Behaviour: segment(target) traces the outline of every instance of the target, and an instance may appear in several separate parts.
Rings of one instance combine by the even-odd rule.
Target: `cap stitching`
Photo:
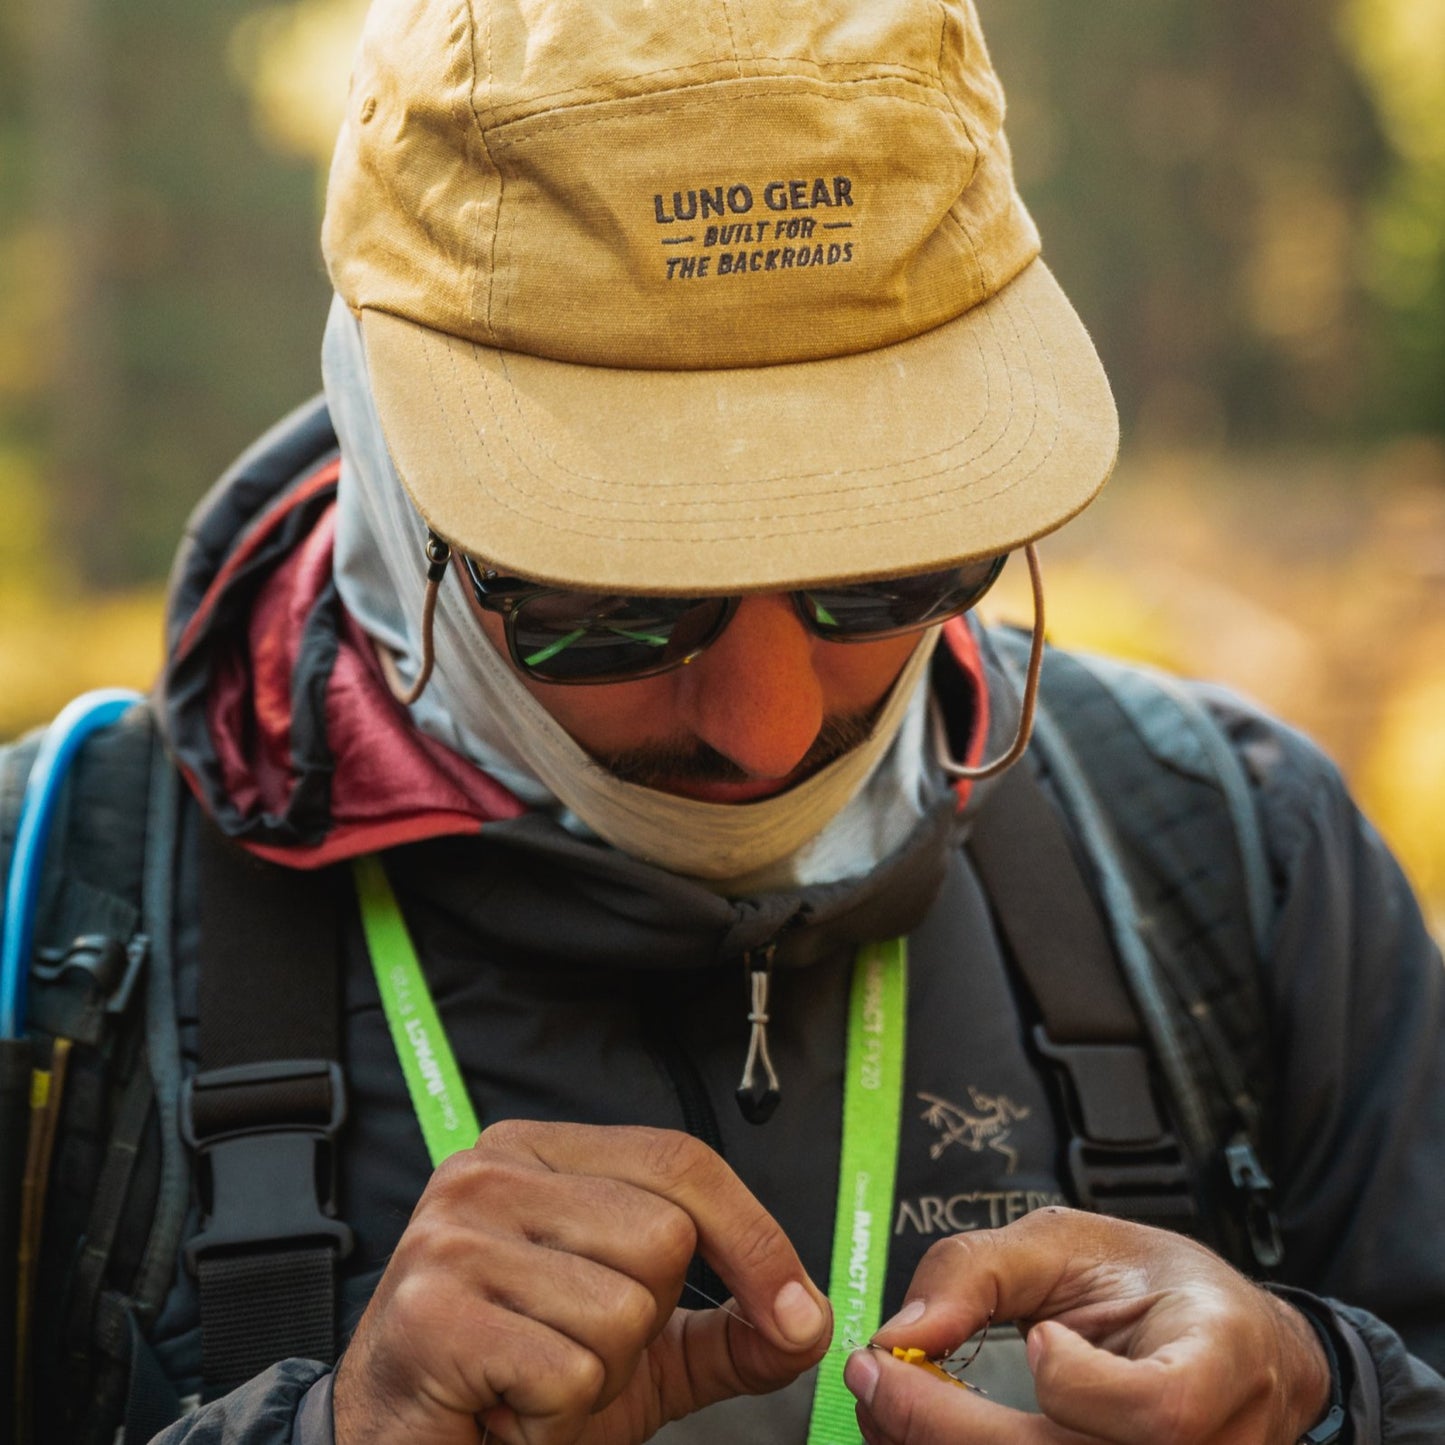
[[[986,495],[971,495],[958,500],[961,507],[970,508],[989,502],[1021,485],[1036,473],[1053,455],[1061,430],[1056,406],[1054,434],[1037,461],[1028,471]],[[535,506],[569,517],[573,515],[560,506],[533,495],[534,511],[524,511],[488,487],[484,478],[479,482],[492,502],[503,510],[525,521],[536,521]],[[769,541],[792,533],[799,518],[826,515],[826,510],[808,513],[794,513],[783,520],[787,525],[771,532],[733,533],[717,541]],[[444,404],[436,380],[432,348],[424,348],[428,373],[439,413],[454,442],[459,440],[451,415]],[[1027,305],[1020,304],[1040,345],[1040,353],[1048,370],[1056,399],[1058,394],[1057,378],[1048,349],[1044,346],[1035,320]],[[979,481],[995,475],[1021,452],[1032,438],[1037,425],[1038,409],[1037,400],[1029,429],[1019,446]],[[855,532],[874,525],[866,520],[853,523],[809,529],[815,536]],[[624,542],[668,540],[654,533],[614,532],[613,539]],[[940,490],[909,498],[914,506],[948,495],[956,495],[956,489]],[[595,531],[555,522],[556,530],[584,537],[595,537]],[[463,405],[475,439],[480,440],[481,432],[471,411],[469,397],[463,392]],[[503,434],[503,440],[524,469],[535,477],[539,476]],[[916,483],[943,474],[944,469],[910,479]],[[896,504],[896,499],[888,499],[867,505],[872,509]],[[1017,326],[1010,316],[1010,323],[1017,338]],[[694,529],[699,525],[694,518],[688,525]]]
[[[474,24],[469,24],[471,42],[469,48],[472,64],[471,84],[469,88],[468,108],[477,131],[477,136],[497,181],[496,206],[492,221],[492,231],[487,279],[485,326],[489,334],[495,335],[492,316],[496,285],[497,235],[500,225],[505,178],[490,145],[487,129],[477,111],[475,100],[478,87],[478,70],[476,52],[477,31]],[[486,84],[490,103],[493,71],[492,54],[491,8],[487,7],[486,30]],[[477,202],[473,229],[472,254],[481,254],[480,236],[485,216],[485,207]],[[469,308],[471,316],[476,317],[476,291],[474,286]],[[461,8],[470,18],[470,7],[461,4]]]
[[[976,480],[981,481],[995,475],[1023,452],[1032,440],[1037,428],[1039,407],[1037,386],[1035,388],[1033,409],[1027,431],[1011,453]],[[1061,429],[1056,406],[1054,435],[1050,440],[1039,462],[1029,472],[984,497],[971,498],[965,504],[971,506],[1000,495],[1018,485],[1033,473],[1053,452]],[[524,471],[541,483],[547,481],[516,447],[504,428],[499,428],[502,442]],[[1049,374],[1055,398],[1058,394],[1057,377],[1054,372],[1051,355],[1042,344],[1042,338],[1026,305],[1020,307],[1028,317],[1040,345],[1040,354]],[[828,507],[804,512],[792,512],[783,520],[788,524],[787,531],[800,519],[826,515],[836,507],[837,492]],[[470,398],[466,390],[460,390],[462,402],[475,439],[481,441],[483,432],[471,410]],[[548,501],[538,496],[532,496],[531,500],[536,507],[569,516],[576,515],[557,503]],[[489,489],[488,495],[505,509],[524,519],[535,520],[535,515],[509,504]],[[912,476],[900,481],[899,486],[912,485],[944,474],[950,468],[942,467],[935,471]],[[501,418],[493,400],[490,374],[483,368],[482,376],[493,418],[500,422]],[[601,502],[606,499],[596,493],[577,491],[563,486],[557,490],[589,502]],[[785,493],[767,498],[768,502],[776,504],[805,499],[809,493]],[[784,528],[774,532],[733,534],[734,540],[754,540],[782,535]],[[941,490],[910,497],[910,504],[925,503],[946,493]],[[873,510],[897,504],[897,498],[885,498],[875,502],[862,504],[865,509]],[[434,395],[444,416],[445,412],[429,356],[428,369],[433,378]],[[1017,324],[1012,314],[1013,308],[1009,306],[1004,308],[1008,313],[1009,323],[1016,341],[1021,345]],[[613,533],[620,540],[646,540],[651,534]],[[823,532],[851,531],[865,524],[859,523],[832,528],[813,528]],[[856,476],[873,469],[841,469],[836,475]],[[694,517],[686,524],[691,527],[723,525],[719,523],[700,522]],[[584,535],[592,535],[573,526],[560,529]],[[535,445],[537,440],[523,420],[523,429]],[[998,330],[996,319],[989,317],[990,330]],[[618,482],[607,484],[613,488],[624,485],[639,485]],[[943,453],[940,451],[923,455],[925,460]],[[955,450],[965,438],[944,450]],[[1012,374],[1008,373],[1011,396],[1013,388]],[[849,489],[855,491],[866,489],[866,485]],[[589,513],[596,518],[601,513]],[[1003,349],[999,348],[998,354],[1003,355]],[[997,445],[996,440],[988,450]],[[982,455],[987,456],[987,449]],[[856,508],[859,504],[851,503]]]
[[[496,293],[500,290],[495,279],[499,273],[496,268],[500,266],[509,266],[513,252],[513,243],[517,222],[517,213],[521,208],[519,203],[513,202],[508,208],[505,204],[505,175],[498,192],[498,214],[494,237],[492,292]],[[513,284],[511,290],[502,290],[496,306],[495,320],[491,325],[491,336],[500,340],[501,328],[509,323]],[[506,236],[501,237],[505,213]],[[491,154],[490,139],[488,149]]]
[[[743,72],[741,61],[729,11],[728,0],[718,0],[726,28],[728,40],[732,53],[733,64],[739,80],[743,78]]]
[[[944,217],[950,221],[968,246],[973,262],[974,273],[979,290],[985,293],[986,299],[998,294],[1002,288],[989,289],[989,283],[985,276],[983,262],[976,244],[971,234],[950,206]]]
[[[748,10],[747,0],[737,0],[737,5],[739,17],[744,34],[747,51],[750,61],[757,61],[756,41],[752,31]]]
[[[566,121],[550,120],[547,126],[536,133],[513,137],[496,135],[501,126],[493,126],[488,133],[490,138],[489,148],[508,149],[550,138],[561,131],[606,123],[614,116],[590,114]],[[670,103],[628,108],[628,116],[666,113],[675,109],[716,103],[703,96],[691,96],[686,93],[719,83],[712,81],[692,86],[678,87],[666,93],[670,97],[685,97],[681,99],[669,99]],[[807,95],[815,99],[852,105],[857,103],[857,96],[830,95],[801,87],[769,88],[773,95]],[[932,103],[902,95],[884,93],[872,98],[911,105],[945,115],[957,114],[951,105]],[[506,127],[517,126],[557,115],[555,110],[537,112],[515,121],[505,123]],[[828,82],[828,84],[868,85],[871,80]],[[604,101],[595,104],[613,106],[628,105],[627,101]],[[742,83],[756,83],[755,79]]]
[[[822,84],[856,84],[900,78],[907,85],[906,76],[919,76],[933,89],[939,83],[936,73],[898,61],[882,59],[819,62],[804,57],[753,54],[754,62],[807,67],[816,72],[816,80]],[[627,79],[642,80],[709,69],[718,63],[715,59],[633,73]],[[584,86],[571,86],[551,92],[539,92],[528,97],[528,102],[551,101],[605,89],[605,83],[594,82]],[[509,120],[494,122],[498,127],[524,123],[540,115],[553,113],[563,106],[554,106],[547,109],[516,116]],[[836,77],[826,72],[877,68],[902,74],[871,74],[854,78]],[[608,97],[604,100],[573,102],[579,104],[623,103],[643,97],[642,96]],[[719,83],[717,77],[691,82],[680,89]],[[774,76],[759,74],[754,79],[789,79],[786,75]]]
[[[973,164],[968,177],[964,183],[964,189],[971,185],[977,173],[979,163],[980,149],[970,126],[961,111],[955,98],[945,84],[943,74],[943,59],[947,36],[949,17],[947,7],[943,0],[939,0],[940,22],[939,43],[935,58],[936,80],[939,91],[943,95],[962,128],[972,150]],[[980,280],[982,275],[980,266]]]
[[[489,115],[494,108],[495,76],[494,56],[492,40],[492,6],[488,5],[486,9],[486,85],[487,107]],[[471,95],[476,95],[476,78],[474,74]],[[479,115],[477,119],[479,127],[483,129]]]
[[[505,353],[498,351],[498,363],[508,382],[507,394],[521,430],[537,451],[557,472],[583,483],[600,483],[611,489],[623,488],[650,490],[652,483],[608,478],[602,475],[579,471],[568,466],[545,446],[530,425],[520,407],[515,386],[511,384],[508,359]],[[991,373],[984,367],[985,395],[983,413],[970,430],[944,446],[900,460],[851,469],[842,474],[862,476],[930,460],[956,450],[970,440],[984,424],[988,416],[991,391]],[[840,475],[836,467],[809,472],[785,472],[752,477],[749,482],[766,482],[788,478],[799,481],[816,477]],[[675,485],[703,490],[713,487],[713,483],[683,483]],[[483,368],[483,379],[490,399],[492,386],[490,373]],[[969,337],[975,349],[981,351],[976,337]],[[500,422],[501,416],[493,402],[493,414]],[[584,491],[580,495],[594,495]]]

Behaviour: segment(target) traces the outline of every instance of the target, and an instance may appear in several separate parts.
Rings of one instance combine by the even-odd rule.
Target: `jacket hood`
[[[506,789],[445,748],[415,731],[387,688],[368,641],[343,610],[330,574],[335,498],[340,463],[325,404],[319,397],[265,435],[224,475],[193,514],[172,573],[167,610],[167,655],[158,714],[177,765],[204,810],[224,832],[258,855],[293,867],[312,868],[424,838],[476,832],[484,822],[521,815],[523,807]]]

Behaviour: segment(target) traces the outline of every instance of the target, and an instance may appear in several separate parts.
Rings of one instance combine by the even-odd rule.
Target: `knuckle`
[[[520,1191],[537,1174],[505,1156],[490,1157],[471,1151],[464,1151],[447,1159],[433,1172],[417,1213],[465,1213],[477,1217],[495,1214],[497,1207],[517,1198]]]
[[[697,1229],[691,1217],[683,1210],[674,1206],[653,1211],[646,1225],[645,1254],[670,1273],[687,1266],[696,1250],[697,1244]]]
[[[785,1254],[787,1247],[779,1228],[770,1216],[760,1212],[742,1224],[730,1238],[729,1258],[747,1274],[762,1270]]]
[[[408,1338],[423,1339],[431,1337],[439,1328],[446,1329],[453,1316],[454,1301],[444,1273],[440,1279],[430,1271],[412,1270],[396,1280],[387,1297],[387,1312],[390,1322]]]
[[[479,1161],[467,1150],[448,1157],[434,1169],[422,1198],[445,1197],[466,1186],[479,1169]]]
[[[493,1123],[483,1130],[472,1150],[467,1152],[474,1156],[479,1154],[531,1152],[540,1133],[547,1127],[543,1123],[526,1119],[508,1118]],[[468,1157],[464,1154],[452,1157]]]
[[[649,1175],[665,1186],[676,1188],[691,1183],[706,1184],[714,1174],[718,1160],[713,1151],[692,1136],[675,1130],[639,1129],[637,1133],[642,1162]]]
[[[924,1260],[932,1268],[948,1271],[957,1271],[966,1268],[977,1258],[979,1251],[979,1237],[971,1233],[959,1233],[945,1236],[931,1245],[925,1253]]]
[[[390,1262],[388,1271],[406,1277],[440,1275],[445,1282],[463,1277],[461,1268],[476,1257],[480,1242],[474,1232],[442,1216],[417,1219],[404,1231]]]
[[[582,1411],[589,1411],[601,1396],[606,1384],[606,1369],[604,1363],[596,1354],[580,1346],[574,1346],[564,1352],[559,1362],[558,1386],[560,1396]]]
[[[616,1276],[616,1281],[603,1305],[618,1339],[625,1342],[641,1342],[650,1339],[658,1326],[658,1304],[652,1292],[639,1282],[622,1276]]]

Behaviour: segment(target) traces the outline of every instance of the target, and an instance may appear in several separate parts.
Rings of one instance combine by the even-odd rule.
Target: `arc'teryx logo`
[[[1029,1117],[1031,1111],[1026,1107],[1018,1105],[1004,1095],[989,1095],[970,1085],[968,1094],[976,1114],[929,1093],[919,1093],[917,1097],[930,1106],[920,1117],[943,1132],[930,1148],[930,1157],[937,1160],[951,1144],[959,1144],[974,1153],[980,1153],[987,1146],[1007,1159],[1006,1174],[1013,1174],[1018,1164],[1018,1152],[1008,1143],[1012,1124]]]

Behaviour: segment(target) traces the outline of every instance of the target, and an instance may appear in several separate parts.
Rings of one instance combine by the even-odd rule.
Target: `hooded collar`
[[[171,749],[191,790],[223,831],[260,856],[290,867],[316,868],[374,851],[435,838],[477,835],[484,827],[522,818],[529,810],[505,787],[445,745],[417,730],[387,688],[369,641],[343,607],[332,576],[339,456],[326,407],[319,397],[279,425],[236,463],[196,510],[173,572],[167,618],[169,656],[161,683],[160,714]],[[961,620],[948,625],[938,659],[956,695],[954,740],[961,755],[976,762],[989,731],[982,661],[972,630]],[[612,851],[571,838],[570,846],[592,854]]]

